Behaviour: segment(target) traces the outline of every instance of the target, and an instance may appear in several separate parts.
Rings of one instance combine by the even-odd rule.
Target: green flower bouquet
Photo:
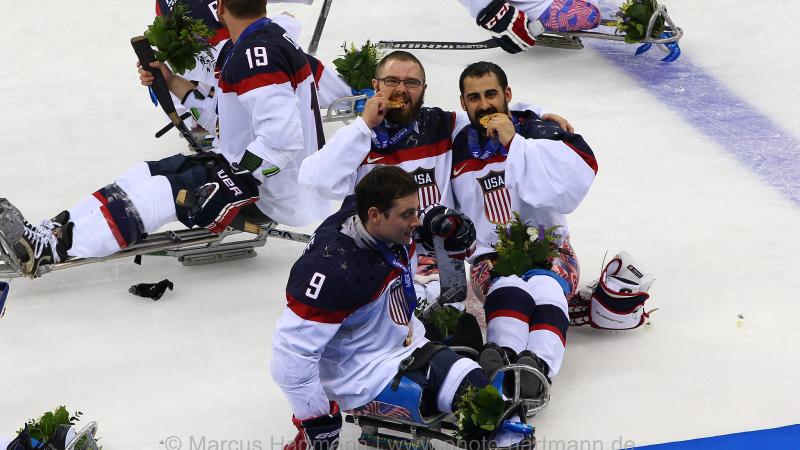
[[[58,427],[63,425],[68,426],[74,426],[80,419],[83,413],[77,410],[74,415],[69,413],[65,406],[59,406],[53,411],[49,411],[45,413],[38,419],[31,419],[26,422],[24,427],[17,431],[18,436],[26,430],[29,438],[37,441],[42,444],[42,448],[52,448],[47,445],[54,439]],[[81,436],[76,444],[75,448],[86,448],[88,436]]]
[[[551,270],[553,259],[563,251],[558,247],[559,236],[556,231],[561,227],[557,225],[546,228],[541,225],[534,227],[529,226],[523,222],[519,214],[514,211],[514,217],[510,223],[497,226],[498,240],[494,247],[498,255],[497,259],[493,268],[493,272],[500,276],[521,275],[532,269],[540,269]]]
[[[359,48],[352,42],[348,48],[346,41],[342,46],[345,55],[334,60],[333,63],[340,77],[355,91],[361,91],[365,89],[372,89],[371,81],[375,76],[378,64],[383,54],[378,49],[377,45],[368,40],[366,43]]]
[[[496,430],[497,425],[505,410],[505,404],[498,390],[492,384],[479,389],[473,386],[468,387],[456,402],[455,414],[457,421],[456,436],[460,439],[469,442],[483,440]]]
[[[175,73],[183,73],[196,67],[196,57],[204,52],[210,60],[212,55],[209,40],[214,34],[200,19],[194,19],[189,16],[189,9],[184,3],[178,2],[169,15],[157,16],[144,34],[152,46],[157,48],[155,55],[159,61],[167,62]]]
[[[637,43],[644,42],[647,37],[647,29],[651,18],[658,8],[658,4],[657,0],[626,0],[621,6],[617,13],[618,19],[614,24],[619,32],[625,33],[625,43]],[[655,22],[650,38],[659,38],[665,29],[665,19],[659,15]]]

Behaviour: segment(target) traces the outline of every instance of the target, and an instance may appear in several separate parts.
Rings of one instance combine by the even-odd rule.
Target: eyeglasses
[[[383,83],[389,87],[395,87],[402,83],[409,89],[414,89],[419,88],[423,85],[423,81],[416,79],[412,78],[408,79],[401,79],[394,77],[386,77],[384,78],[377,78],[376,80]]]

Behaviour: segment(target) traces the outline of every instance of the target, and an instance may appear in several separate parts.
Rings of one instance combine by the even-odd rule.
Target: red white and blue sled
[[[345,420],[359,427],[361,432],[358,440],[360,444],[375,448],[397,450],[431,450],[432,441],[439,441],[462,448],[470,448],[470,443],[456,437],[456,416],[451,413],[440,413],[426,417],[421,411],[422,387],[407,377],[402,377],[395,390],[390,383],[372,402],[354,410],[346,411]],[[527,422],[543,409],[550,402],[550,384],[546,377],[536,369],[525,365],[512,364],[502,367],[491,377],[494,386],[502,393],[504,377],[513,376],[515,381],[513,395],[505,401],[506,408],[497,426],[504,429],[528,436],[531,442],[535,444],[534,427]],[[541,395],[533,400],[520,397],[520,376],[521,372],[529,372],[540,379],[544,388]],[[450,347],[454,351],[477,358],[477,351],[467,347]],[[508,420],[513,417],[520,420]]]

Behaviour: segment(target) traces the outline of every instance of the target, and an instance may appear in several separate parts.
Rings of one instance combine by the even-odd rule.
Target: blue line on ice
[[[665,55],[654,47],[649,52],[639,56],[633,56],[634,46],[605,41],[591,41],[584,39],[585,44],[613,62],[670,108],[676,111],[692,126],[726,150],[768,184],[776,188],[796,205],[800,206],[800,141],[769,118],[725,87],[709,73],[691,63],[685,52],[675,63],[665,63],[655,60]],[[665,130],[659,139],[670,139],[669,130]],[[674,140],[674,145],[681,145],[680,140]]]
[[[794,425],[779,428],[746,432],[706,438],[640,447],[634,447],[640,450],[769,450],[795,450],[800,442],[800,425]]]

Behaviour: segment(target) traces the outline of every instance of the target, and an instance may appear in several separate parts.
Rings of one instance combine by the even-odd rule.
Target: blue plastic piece
[[[406,377],[402,377],[396,390],[393,390],[390,382],[375,399],[360,410],[367,410],[368,415],[375,417],[380,417],[388,419],[399,419],[420,424],[426,424],[419,409],[422,395],[422,387],[412,380]]]
[[[533,269],[524,273],[522,277],[523,281],[527,281],[534,276],[548,276],[556,280],[561,287],[565,295],[568,295],[571,291],[570,285],[564,278],[552,271],[543,269]]]
[[[527,435],[525,436],[530,436],[534,434],[534,427],[528,424],[523,424],[523,423],[506,420],[501,423],[501,428],[507,431]]]
[[[370,98],[376,94],[375,90],[371,89],[364,89],[358,90],[352,89],[353,95],[367,95],[367,98]],[[355,108],[357,113],[361,113],[364,111],[366,100],[358,100],[355,104]]]
[[[0,281],[0,319],[4,313],[4,305],[8,295],[10,287],[8,283]]]
[[[652,44],[650,43],[645,43],[638,47],[635,53],[637,56],[648,51],[652,46]]]
[[[503,391],[503,384],[505,372],[498,372],[495,376],[493,380],[491,380],[491,383],[502,395]]]
[[[678,59],[681,54],[681,50],[677,41],[672,43],[664,44],[660,44],[659,46],[668,50],[668,55],[661,59],[661,61],[666,62],[672,62]],[[639,46],[635,52],[635,55],[639,55],[646,52],[652,48],[652,43],[646,43]],[[671,36],[665,32],[660,35],[660,38],[667,38]]]
[[[158,106],[158,100],[156,95],[152,87],[153,86],[148,86],[148,89],[151,101],[153,102],[154,106]]]
[[[675,43],[664,44],[670,51],[668,55],[664,57],[661,61],[668,62],[672,62],[678,59],[681,54],[681,50],[677,42],[673,42]]]

